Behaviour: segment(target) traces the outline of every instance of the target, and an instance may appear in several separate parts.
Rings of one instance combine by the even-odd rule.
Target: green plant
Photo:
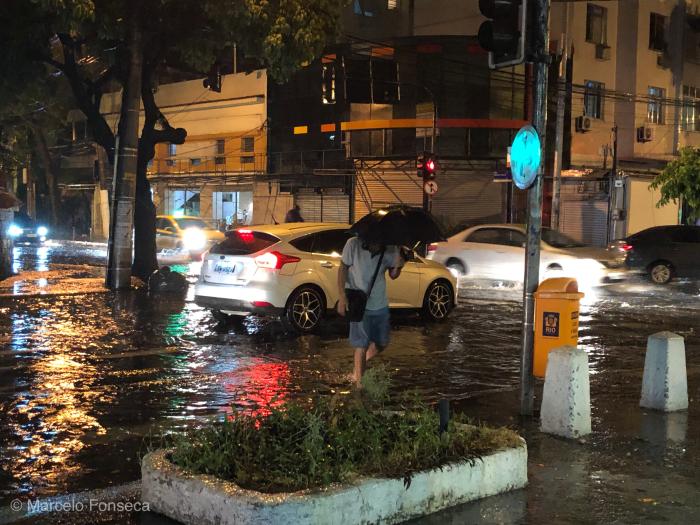
[[[307,405],[294,402],[281,407],[271,407],[264,413],[238,414],[234,419],[216,423],[175,438],[172,448],[171,460],[188,471],[233,481],[242,487],[265,492],[297,491],[351,480],[360,476],[403,477],[409,484],[411,473],[437,467],[456,461],[472,461],[480,456],[502,448],[517,446],[520,440],[515,432],[504,428],[494,429],[481,426],[465,425],[463,416],[452,420],[446,432],[438,434],[438,415],[434,409],[419,401],[416,396],[406,396],[402,402],[400,411],[390,412],[383,409],[388,393],[388,378],[384,369],[376,369],[365,378],[365,393],[358,397],[321,399]]]
[[[700,150],[690,147],[680,149],[680,156],[667,164],[663,171],[658,175],[650,185],[651,189],[660,189],[661,196],[656,207],[664,206],[670,202],[683,200],[689,208],[688,221],[693,222],[700,217]]]

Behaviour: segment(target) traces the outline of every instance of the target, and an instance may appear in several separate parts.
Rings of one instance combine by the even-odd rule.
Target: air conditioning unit
[[[596,59],[603,60],[610,60],[611,56],[611,48],[604,44],[597,44],[595,47],[595,55]]]
[[[577,132],[585,133],[592,130],[592,118],[587,116],[583,115],[575,118],[575,128]]]
[[[646,125],[644,125],[637,128],[637,142],[643,143],[652,141],[654,138],[654,128],[650,127]]]

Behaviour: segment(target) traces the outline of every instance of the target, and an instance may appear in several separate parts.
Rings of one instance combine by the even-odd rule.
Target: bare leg
[[[362,348],[355,348],[354,359],[354,372],[353,376],[357,387],[361,387],[361,380],[366,368],[366,357],[367,351]]]
[[[378,349],[375,343],[371,342],[366,354],[366,361],[368,361],[374,357],[379,353]]]

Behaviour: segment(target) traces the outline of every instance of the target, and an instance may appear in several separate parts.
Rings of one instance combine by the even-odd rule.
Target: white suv
[[[195,304],[211,309],[217,318],[246,315],[253,313],[281,315],[296,331],[304,333],[313,331],[338,301],[337,276],[342,250],[349,236],[349,225],[322,223],[291,223],[240,229],[228,232],[225,240],[213,246],[204,258],[201,273],[195,287]],[[399,278],[395,280],[387,279],[387,290],[391,309],[419,309],[428,320],[444,320],[456,303],[456,279],[442,264],[416,257],[406,264]]]

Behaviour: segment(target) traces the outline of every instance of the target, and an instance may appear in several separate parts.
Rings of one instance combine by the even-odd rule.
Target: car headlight
[[[202,230],[195,228],[189,228],[184,231],[183,236],[183,243],[186,249],[192,251],[199,251],[204,249],[207,241],[206,236]]]
[[[23,229],[18,226],[15,224],[11,224],[7,230],[7,234],[11,237],[16,237],[20,236],[23,232]]]
[[[48,228],[44,226],[39,226],[37,229],[37,234],[40,236],[44,237],[48,235]]]

